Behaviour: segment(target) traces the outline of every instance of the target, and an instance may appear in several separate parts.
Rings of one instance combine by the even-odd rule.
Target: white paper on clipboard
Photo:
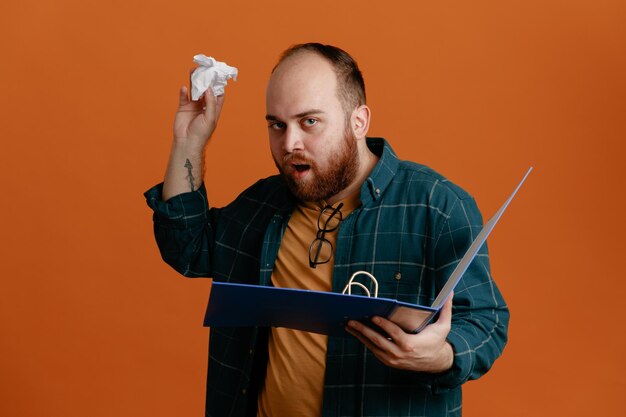
[[[511,195],[500,208],[483,227],[453,271],[431,306],[433,308],[439,310],[443,305],[469,266],[502,215],[534,167],[531,166],[526,173]]]

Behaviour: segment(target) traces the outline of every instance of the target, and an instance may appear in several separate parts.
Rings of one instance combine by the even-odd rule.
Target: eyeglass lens
[[[342,220],[342,214],[340,210],[344,203],[340,203],[336,208],[329,206],[324,207],[320,213],[317,224],[318,228],[316,236],[309,249],[309,263],[311,268],[315,268],[316,265],[329,262],[333,253],[333,247],[330,241],[325,238],[325,233],[336,230]]]

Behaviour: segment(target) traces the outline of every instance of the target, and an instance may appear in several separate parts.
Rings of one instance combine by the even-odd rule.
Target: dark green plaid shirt
[[[338,231],[333,278],[333,291],[341,292],[353,271],[366,270],[379,280],[379,296],[430,306],[441,287],[482,226],[482,219],[472,196],[427,167],[398,159],[389,145],[381,138],[371,138],[367,141],[371,151],[380,156],[380,160],[360,189],[361,206],[344,219]],[[447,339],[455,351],[453,369],[440,375],[397,370],[383,365],[357,339],[329,337],[328,344],[322,416],[461,416],[461,384],[487,372],[504,347],[507,337],[508,309],[491,276],[487,249],[485,245],[467,271],[455,290],[451,331]],[[154,224],[156,239],[164,260],[183,275],[190,277],[211,277],[215,280],[251,284],[268,285],[284,231],[297,202],[278,175],[257,182],[226,207],[209,209],[205,189],[179,195],[166,202],[161,201],[161,184],[145,193],[148,204],[154,211]],[[215,417],[234,416],[255,416],[257,396],[267,364],[267,328],[212,328],[210,339],[206,415]]]

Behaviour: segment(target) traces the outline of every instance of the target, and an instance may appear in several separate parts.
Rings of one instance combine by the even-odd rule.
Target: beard
[[[273,160],[291,192],[300,200],[315,202],[329,199],[349,186],[354,180],[357,174],[359,166],[358,150],[356,144],[356,140],[351,131],[347,129],[344,133],[343,138],[338,148],[332,151],[325,170],[321,170],[313,160],[306,158],[303,152],[296,152],[288,154],[283,158],[282,165],[275,159]],[[310,171],[305,178],[299,179],[287,173],[294,170],[293,164],[308,165]]]

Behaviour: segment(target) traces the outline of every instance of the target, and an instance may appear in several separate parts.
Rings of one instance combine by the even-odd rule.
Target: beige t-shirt
[[[327,336],[313,333],[283,328],[271,328],[268,346],[269,354],[265,383],[259,395],[257,417],[271,417],[282,416],[317,417],[321,415],[327,343]],[[316,204],[302,203],[294,211],[284,234],[271,279],[274,286],[322,291],[331,291],[334,257],[327,263],[318,265],[314,268],[309,267],[309,250],[318,230],[317,222],[323,207]],[[344,199],[341,213],[344,218],[360,204],[357,193]],[[334,248],[337,234],[336,230],[325,234],[325,238],[331,242]],[[331,210],[327,210],[324,215],[330,214]],[[333,206],[337,208],[338,202]]]

